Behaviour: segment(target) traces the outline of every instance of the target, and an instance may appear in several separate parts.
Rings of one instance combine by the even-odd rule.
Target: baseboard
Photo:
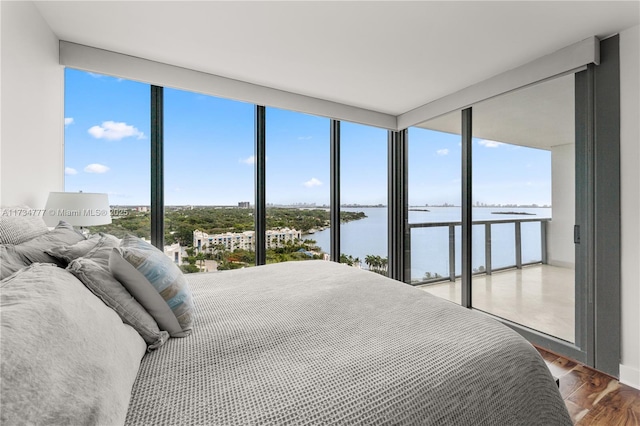
[[[631,367],[620,364],[620,371],[619,369],[620,377],[620,382],[622,383],[640,390],[640,370],[636,368]]]

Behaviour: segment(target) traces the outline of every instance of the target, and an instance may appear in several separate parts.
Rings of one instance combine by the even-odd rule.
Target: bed
[[[377,274],[329,261],[289,262],[230,271],[183,275],[171,259],[149,244],[131,235],[120,239],[103,233],[88,238],[63,222],[50,231],[41,223],[6,224],[0,217],[1,267],[0,424],[174,425],[374,425],[385,424],[456,425],[571,425],[570,418],[553,378],[538,352],[521,336],[491,318]]]
[[[170,339],[162,349],[145,355],[133,390],[126,421],[127,425],[154,424],[422,424],[445,425],[562,425],[572,424],[551,374],[535,349],[512,330],[481,314],[470,311],[406,285],[366,271],[327,261],[304,261],[188,276],[196,307],[192,336],[185,339]]]

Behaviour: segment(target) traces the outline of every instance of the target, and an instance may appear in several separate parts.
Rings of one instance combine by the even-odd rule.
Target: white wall
[[[35,7],[31,2],[13,2],[1,1],[0,5],[1,15],[1,57],[0,170],[0,205],[5,206],[24,204],[43,209],[49,191],[60,191],[64,189],[63,175],[64,161],[64,69],[59,64],[59,46],[57,37],[53,34]]]
[[[575,268],[575,247],[573,237],[573,233],[575,221],[575,144],[571,143],[551,147],[552,174],[552,220],[549,224],[547,235],[548,261],[549,265],[571,268]]]
[[[621,312],[622,323],[621,336],[622,341],[620,375],[621,381],[640,389],[640,316],[639,312],[640,300],[640,129],[639,121],[640,113],[640,25],[620,33],[621,89],[621,240],[621,258],[622,268],[621,297],[622,301]]]

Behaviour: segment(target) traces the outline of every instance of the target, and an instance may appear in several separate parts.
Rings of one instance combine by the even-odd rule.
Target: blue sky
[[[113,205],[148,205],[150,198],[150,85],[67,69],[65,88],[65,191],[106,192]],[[173,89],[164,89],[165,118],[165,204],[170,205],[235,205],[240,201],[253,201],[254,105]],[[281,204],[304,203],[329,204],[329,119],[267,107],[267,203]],[[486,203],[551,204],[551,152],[474,139],[474,200]],[[412,128],[409,133],[409,202],[413,205],[450,203],[460,205],[460,136]],[[341,194],[343,203],[386,204],[387,131],[382,129],[342,121],[341,126]]]

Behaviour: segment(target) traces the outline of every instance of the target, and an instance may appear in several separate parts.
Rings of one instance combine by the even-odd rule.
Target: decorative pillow
[[[143,338],[147,344],[149,351],[158,348],[168,340],[169,334],[165,331],[160,331],[156,322],[151,316],[131,295],[123,286],[108,270],[89,258],[79,258],[72,261],[67,269],[74,275],[90,290],[119,315],[123,322],[133,327]]]
[[[26,265],[37,262],[44,263],[54,263],[62,267],[66,267],[67,263],[44,252],[54,247],[74,244],[85,239],[85,237],[66,222],[60,221],[54,230],[46,233],[23,243],[13,246],[17,254]]]
[[[116,313],[107,307],[69,272],[50,264],[33,264],[1,282],[0,309],[1,313],[0,352],[1,373],[0,390],[2,397],[1,424],[66,424],[70,425],[93,424],[124,424],[131,392],[145,349],[144,341],[133,328],[123,323]]]
[[[167,330],[172,337],[184,337],[191,334],[193,305],[191,293],[186,280],[179,268],[166,255],[156,248],[136,237],[128,235],[124,237],[119,248],[114,248],[109,259],[109,266],[112,273],[151,315],[156,321],[161,330]]]
[[[19,244],[48,232],[48,229],[42,217],[41,211],[35,210],[27,206],[17,206],[13,207],[4,208],[0,210],[0,244]]]
[[[61,259],[67,263],[81,257],[92,258],[95,260],[104,259],[104,266],[108,268],[108,259],[112,248],[119,246],[120,240],[114,236],[108,234],[101,233],[92,236],[88,239],[80,241],[72,245],[59,246],[53,247],[44,252],[58,259]]]

